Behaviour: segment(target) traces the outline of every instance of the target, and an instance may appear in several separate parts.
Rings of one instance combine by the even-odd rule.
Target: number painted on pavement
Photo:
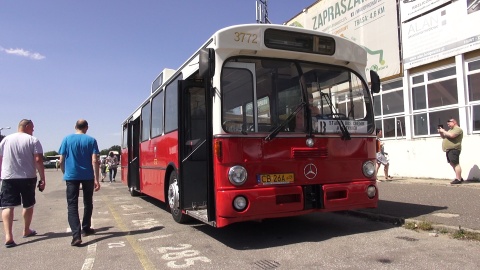
[[[168,261],[166,265],[170,268],[186,268],[192,266],[197,262],[210,263],[211,261],[210,259],[204,256],[196,256],[200,254],[200,251],[196,250],[188,249],[193,246],[189,244],[179,244],[175,247],[170,246],[166,247],[161,247],[157,248],[157,251],[162,254],[162,259]]]

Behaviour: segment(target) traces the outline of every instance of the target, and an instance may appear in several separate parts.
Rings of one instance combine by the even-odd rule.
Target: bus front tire
[[[180,202],[180,188],[178,184],[178,178],[176,172],[172,172],[170,175],[169,181],[169,185],[167,197],[168,201],[168,206],[172,215],[173,219],[178,223],[184,223],[190,219],[187,215],[183,214],[179,206]]]

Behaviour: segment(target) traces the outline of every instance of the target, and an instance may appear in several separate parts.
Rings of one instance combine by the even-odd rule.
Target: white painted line
[[[133,215],[142,214],[146,214],[149,212],[138,212],[134,213],[127,213],[122,215]]]
[[[82,267],[82,270],[89,270],[93,269],[94,262],[94,258],[87,258],[84,263]]]
[[[436,213],[432,214],[432,215],[440,217],[448,218],[459,217],[459,214],[443,213]]]
[[[162,235],[150,237],[145,238],[141,238],[136,241],[144,241],[157,239],[169,237],[173,234],[169,234],[167,235]]]
[[[97,244],[95,243],[93,244],[88,245],[87,254],[87,258],[86,258],[82,267],[82,270],[89,270],[93,269],[94,262],[95,260],[96,250]]]

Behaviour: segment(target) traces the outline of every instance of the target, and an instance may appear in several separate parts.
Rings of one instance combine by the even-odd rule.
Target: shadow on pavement
[[[355,211],[351,211],[354,215],[363,213],[373,215],[369,218],[384,221],[391,222],[395,224],[403,224],[405,219],[417,219],[422,216],[430,214],[438,211],[447,209],[449,207],[443,206],[435,206],[391,201],[379,200],[378,204],[378,208],[374,209],[363,209]]]

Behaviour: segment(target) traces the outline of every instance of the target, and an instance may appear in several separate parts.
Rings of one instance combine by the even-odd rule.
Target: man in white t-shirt
[[[5,236],[5,247],[9,248],[16,246],[13,237],[12,229],[13,225],[14,209],[15,206],[23,205],[24,228],[23,235],[24,238],[36,235],[36,231],[30,228],[33,215],[33,210],[35,203],[35,190],[37,179],[37,170],[40,177],[39,190],[43,191],[45,187],[45,177],[43,161],[43,149],[39,140],[32,136],[34,129],[34,125],[31,120],[23,119],[18,126],[18,132],[7,136],[0,142],[0,167],[2,183],[0,203],[2,209],[2,219],[4,224]]]

